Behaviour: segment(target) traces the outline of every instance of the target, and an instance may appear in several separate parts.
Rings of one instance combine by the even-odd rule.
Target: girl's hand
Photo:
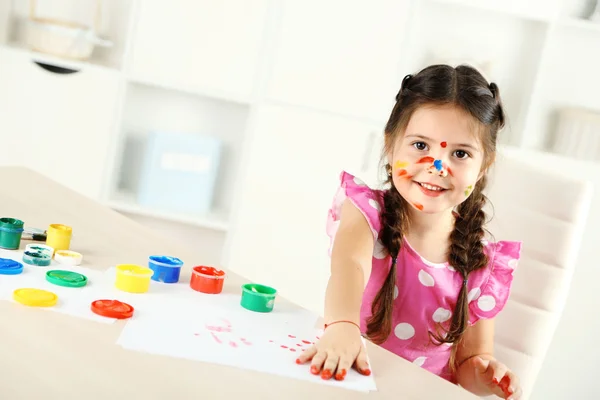
[[[342,322],[327,327],[320,340],[310,348],[304,351],[296,361],[300,365],[312,359],[310,371],[316,375],[321,374],[322,379],[329,379],[334,376],[336,380],[343,380],[349,369],[354,365],[360,374],[367,375],[371,373],[367,361],[367,355],[365,347],[362,341],[360,330],[354,325],[350,323]]]
[[[486,386],[494,394],[504,399],[511,400],[519,400],[522,394],[522,389],[519,383],[518,377],[513,373],[503,364],[495,360],[488,360],[477,356],[472,359],[476,373],[476,377],[481,385]]]

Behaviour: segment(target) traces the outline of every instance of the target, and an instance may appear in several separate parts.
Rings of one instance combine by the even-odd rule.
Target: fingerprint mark
[[[288,337],[291,338],[296,338],[296,336],[289,334]]]
[[[311,342],[306,340],[302,340],[302,343],[307,344],[311,344]]]

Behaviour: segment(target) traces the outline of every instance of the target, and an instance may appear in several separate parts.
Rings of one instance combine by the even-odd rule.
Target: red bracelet
[[[349,320],[336,320],[338,321],[334,321],[328,324],[324,324],[324,329],[328,329],[326,328],[334,324],[339,323],[345,322],[346,323],[350,323],[356,326],[359,330],[360,332],[360,326],[354,322]]]

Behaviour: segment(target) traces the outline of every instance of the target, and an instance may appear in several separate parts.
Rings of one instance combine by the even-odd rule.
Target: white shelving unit
[[[302,238],[298,233],[323,232],[325,214],[304,219],[301,214],[326,208],[329,195],[303,200],[307,184],[334,192],[339,168],[347,168],[376,185],[382,132],[403,76],[433,62],[472,62],[499,85],[509,119],[507,128],[500,138],[501,144],[534,150],[548,149],[553,137],[553,115],[559,107],[572,106],[600,109],[599,55],[600,25],[583,19],[592,11],[590,1],[386,0],[375,2],[268,0],[175,1],[151,0],[106,0],[102,36],[115,42],[115,47],[97,50],[89,61],[72,61],[32,51],[25,46],[22,33],[28,10],[26,1],[0,0],[0,133],[22,131],[20,138],[6,134],[7,143],[19,146],[40,135],[43,128],[61,130],[59,142],[44,138],[47,149],[36,153],[36,159],[10,153],[3,162],[23,162],[69,186],[126,213],[184,224],[201,231],[212,230],[226,236],[222,262],[248,272],[264,255],[265,238],[271,237],[279,255],[293,254]],[[208,215],[191,215],[140,206],[136,198],[146,137],[155,131],[216,135],[225,142],[225,154],[221,164],[213,209]],[[323,272],[323,254],[306,254],[289,263],[288,268],[302,268],[308,263]],[[248,273],[265,280],[279,265],[277,260],[265,261],[263,266]],[[76,71],[70,74],[56,74],[37,67],[32,60]],[[293,299],[301,300],[302,293],[292,288],[293,274],[279,286]],[[56,160],[56,150],[65,148],[76,155],[77,164]],[[278,224],[290,211],[299,213],[289,219],[296,228]],[[310,165],[301,165],[306,153],[311,153]],[[39,95],[45,101],[27,102]],[[48,105],[66,98],[66,104]]]

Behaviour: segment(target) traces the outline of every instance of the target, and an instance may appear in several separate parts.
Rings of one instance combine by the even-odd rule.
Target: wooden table
[[[9,400],[28,399],[112,399],[214,399],[218,398],[279,399],[423,399],[466,400],[476,397],[399,357],[369,342],[368,349],[379,391],[368,394],[230,367],[129,351],[115,344],[125,323],[103,324],[66,315],[27,307],[4,301],[0,303],[1,322],[0,335],[0,398]],[[147,255],[159,253],[177,255],[188,265],[201,263],[190,251],[141,225],[28,169],[6,166],[0,169],[0,215],[24,220],[26,227],[46,227],[53,222],[71,225],[74,233],[71,248],[84,254],[84,267],[92,265],[104,269],[119,263],[147,263]],[[225,290],[238,290],[244,279],[229,272]],[[183,271],[181,279],[189,279],[189,271]],[[22,249],[29,242],[21,241]]]

